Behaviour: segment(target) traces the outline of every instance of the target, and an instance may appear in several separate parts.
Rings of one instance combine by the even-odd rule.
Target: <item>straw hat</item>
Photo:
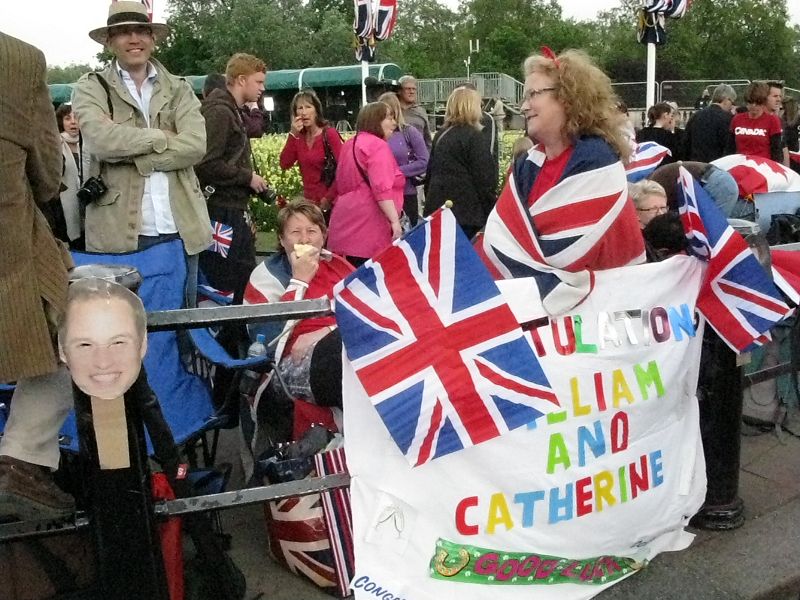
[[[119,0],[110,4],[107,22],[106,26],[95,29],[89,32],[89,36],[92,40],[105,45],[107,40],[108,30],[111,27],[123,25],[149,25],[152,29],[154,40],[159,42],[165,39],[169,32],[169,28],[166,24],[160,23],[151,23],[148,19],[147,9],[144,4],[138,1],[128,0]]]

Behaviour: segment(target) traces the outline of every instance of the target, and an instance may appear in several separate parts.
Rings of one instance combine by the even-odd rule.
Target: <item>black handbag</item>
[[[780,213],[771,215],[771,221],[769,229],[766,234],[766,238],[769,245],[775,245],[800,242],[800,216],[795,214],[790,214]]]
[[[336,174],[337,163],[336,158],[332,151],[327,135],[327,131],[328,127],[324,127],[322,135],[324,151],[324,160],[321,175],[321,181],[326,187],[330,187],[334,182]]]

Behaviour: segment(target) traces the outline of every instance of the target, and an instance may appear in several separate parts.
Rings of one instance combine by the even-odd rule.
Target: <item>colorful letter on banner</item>
[[[356,599],[373,599],[378,592],[407,600],[496,600],[574,600],[590,598],[638,569],[659,552],[687,548],[693,536],[683,529],[704,500],[706,483],[696,396],[703,321],[696,318],[695,304],[705,270],[704,263],[688,256],[676,256],[667,261],[597,272],[594,291],[579,306],[560,317],[546,317],[534,285],[528,278],[498,282],[502,293],[533,346],[538,363],[560,404],[523,427],[412,468],[384,425],[349,361],[344,364],[345,429],[352,494],[356,572],[351,584]],[[397,371],[406,369],[414,357],[406,357],[395,365]]]

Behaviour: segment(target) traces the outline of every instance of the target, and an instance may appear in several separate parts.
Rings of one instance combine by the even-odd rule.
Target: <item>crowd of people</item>
[[[646,125],[634,133],[636,142],[655,142],[670,150],[670,155],[663,164],[680,161],[693,161],[709,163],[723,156],[736,153],[766,158],[799,171],[800,166],[790,160],[790,151],[800,151],[798,136],[798,118],[797,99],[784,94],[784,84],[780,81],[752,81],[744,90],[741,99],[731,85],[719,84],[712,91],[704,90],[704,100],[686,121],[685,128],[681,127],[682,113],[674,102],[660,102],[648,108]]]
[[[0,72],[0,107],[3,111],[0,150],[4,156],[0,216],[18,225],[0,238],[0,299],[6,308],[0,316],[0,382],[16,382],[11,413],[0,447],[0,510],[13,512],[26,504],[49,516],[67,513],[74,507],[48,476],[58,465],[57,431],[72,401],[69,374],[58,358],[55,332],[64,317],[71,260],[66,248],[116,254],[139,251],[164,241],[181,240],[186,262],[185,305],[196,305],[198,272],[215,288],[232,296],[234,304],[330,297],[335,284],[451,199],[454,218],[479,249],[496,277],[554,275],[559,281],[545,306],[555,312],[576,305],[585,295],[592,271],[633,264],[664,257],[668,244],[647,244],[648,232],[674,229],[674,168],[683,160],[729,216],[742,206],[725,174],[708,163],[730,151],[752,154],[788,164],[787,147],[796,150],[800,120],[796,100],[784,99],[778,82],[753,82],[744,93],[747,110],[733,114],[737,93],[728,85],[719,85],[681,131],[676,106],[660,102],[648,110],[648,125],[633,134],[607,77],[584,52],[570,50],[558,55],[546,48],[525,60],[522,111],[526,122],[502,191],[498,196],[498,140],[494,119],[482,110],[480,96],[469,82],[456,88],[447,100],[443,126],[432,134],[429,117],[417,100],[417,82],[411,75],[400,78],[398,91],[387,91],[359,110],[355,135],[344,141],[324,117],[322,102],[312,89],[299,90],[290,104],[291,127],[279,159],[281,168],[300,167],[304,193],[278,213],[278,253],[258,265],[248,203],[253,195],[269,195],[270,184],[254,167],[249,138],[261,136],[257,107],[268,75],[265,61],[243,52],[230,57],[224,73],[207,76],[201,103],[188,84],[152,57],[155,45],[170,32],[165,24],[150,22],[141,2],[112,2],[107,23],[88,34],[114,55],[106,69],[84,75],[75,86],[72,101],[53,112],[44,81],[44,58],[36,49],[0,33],[0,57],[9,68]],[[341,342],[332,316],[260,327],[223,329],[220,340],[235,355],[259,332],[272,342],[277,369],[306,379],[310,398],[322,406],[341,407],[340,372]],[[627,189],[624,165],[631,154],[632,134],[638,142],[654,141],[669,149],[672,156],[654,176]],[[231,375],[219,370],[217,389],[230,384]],[[580,201],[573,196],[576,184],[585,192]]]

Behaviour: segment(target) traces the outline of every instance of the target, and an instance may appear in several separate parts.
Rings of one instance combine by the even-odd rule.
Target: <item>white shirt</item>
[[[178,232],[171,210],[169,198],[169,185],[166,173],[161,171],[153,171],[150,175],[145,177],[145,182],[141,205],[142,220],[139,235],[148,236],[156,236],[160,234],[174,233]],[[152,63],[148,63],[148,69],[147,76],[138,91],[135,83],[128,72],[121,68],[117,62],[117,69],[121,79],[140,108],[149,128],[150,127],[149,108],[154,86],[154,81],[157,75],[156,69]]]

